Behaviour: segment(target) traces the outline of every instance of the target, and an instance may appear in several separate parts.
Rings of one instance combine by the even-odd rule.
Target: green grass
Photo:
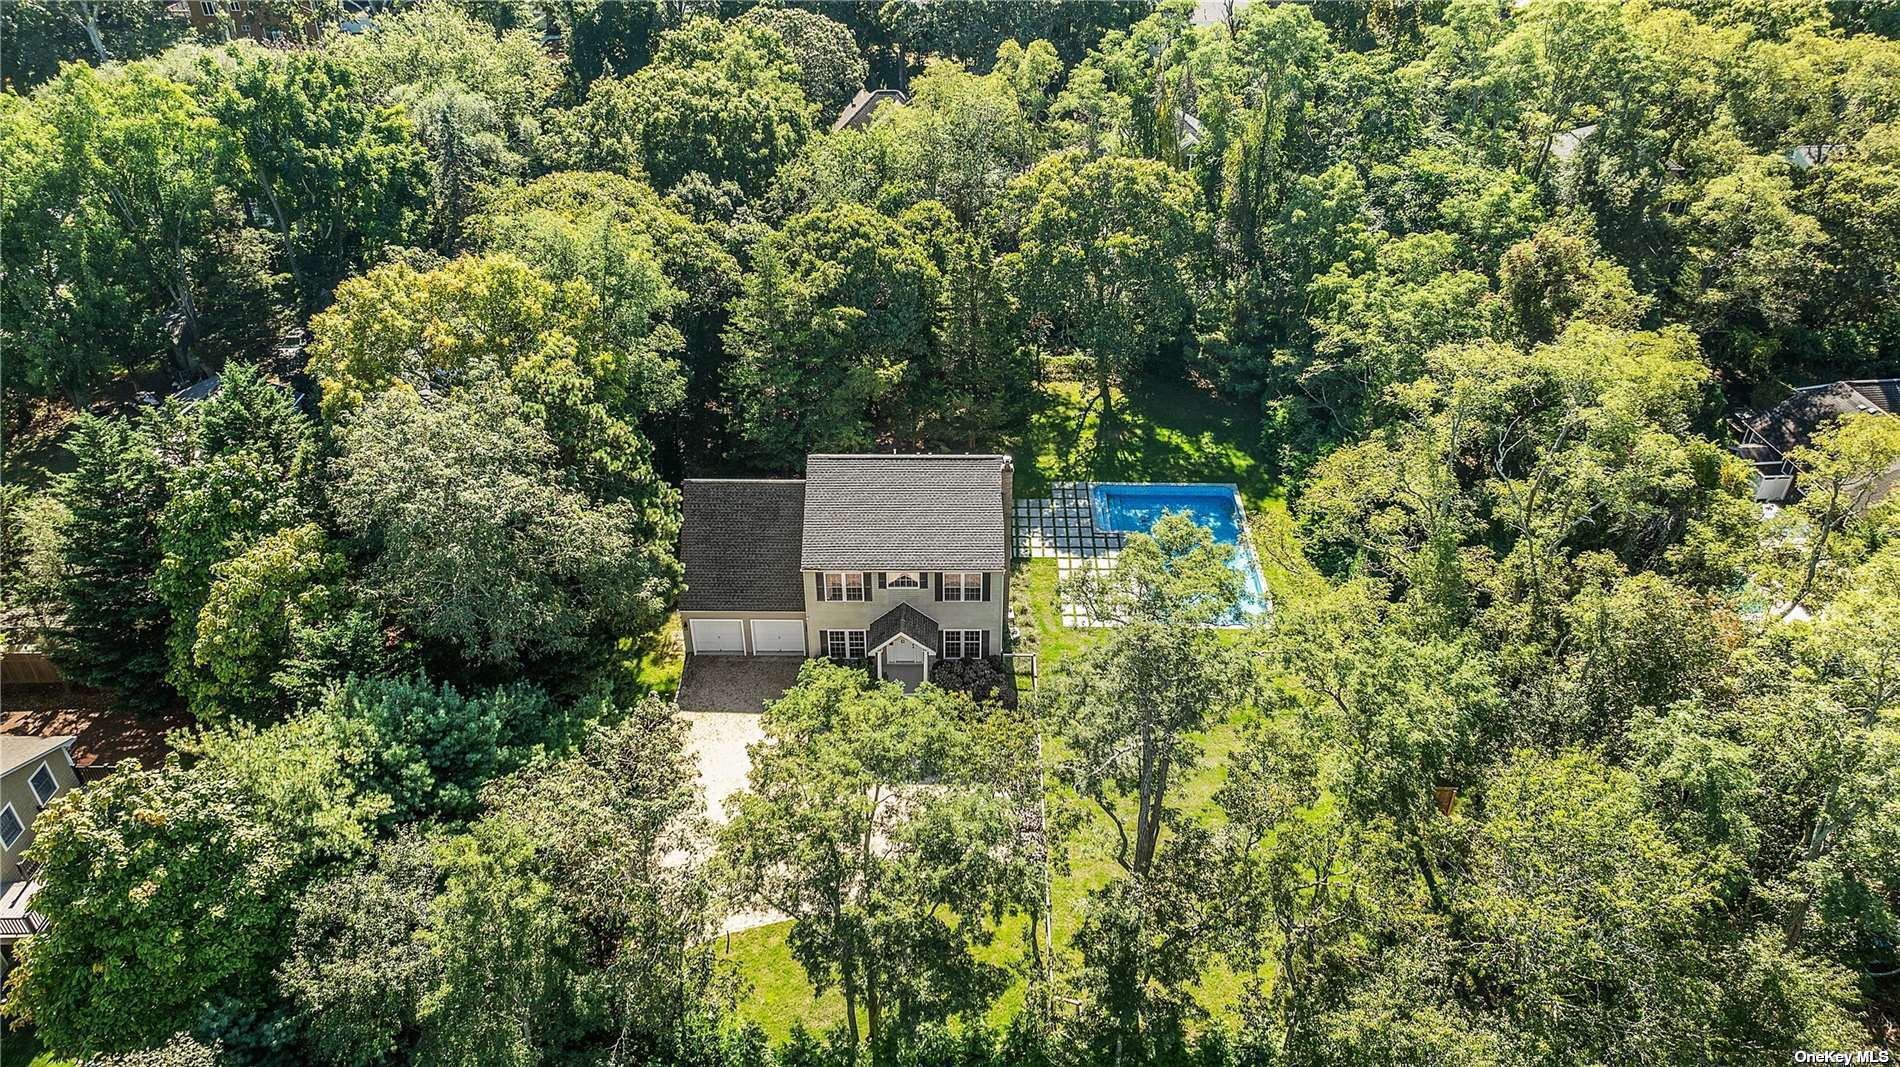
[[[1258,407],[1225,398],[1212,390],[1189,380],[1145,380],[1128,390],[1113,390],[1120,434],[1111,448],[1097,438],[1101,423],[1099,404],[1090,407],[1094,386],[1055,381],[1040,389],[1026,432],[1018,445],[1017,496],[1032,497],[1045,494],[1051,482],[1073,480],[1180,482],[1228,482],[1236,485],[1250,508],[1281,495],[1268,470],[1255,457],[1260,433]]]
[[[758,1024],[772,1042],[781,1042],[788,1036],[793,1023],[800,1020],[811,1031],[821,1034],[844,1019],[843,997],[835,987],[821,996],[815,995],[800,965],[791,955],[788,939],[793,923],[786,921],[734,933],[726,941],[728,958],[747,985],[739,1005],[740,1018]]]
[[[680,637],[679,616],[675,613],[670,615],[660,629],[626,645],[629,656],[625,665],[638,692],[670,698],[678,690],[685,659]]]

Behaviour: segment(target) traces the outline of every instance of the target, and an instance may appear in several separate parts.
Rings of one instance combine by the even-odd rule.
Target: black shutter
[[[981,632],[980,643],[981,657],[987,659],[990,655],[990,631],[984,628]]]
[[[877,588],[884,589],[887,587],[887,572],[878,572],[877,583]]]
[[[940,630],[939,639],[939,647],[937,651],[940,659],[947,659],[947,635],[948,631]]]
[[[817,630],[818,636],[819,657],[828,657],[830,653],[828,637],[830,631],[823,629]]]
[[[920,584],[920,588],[927,589],[931,587],[930,576],[930,572],[918,572],[918,579]]]
[[[982,577],[982,600],[987,603],[991,598],[991,572],[983,572]]]
[[[823,572],[815,572],[814,575],[815,586],[818,600],[822,602],[825,598],[824,576]]]
[[[863,572],[862,576],[862,580],[864,591],[864,601],[869,603],[872,599],[871,572]]]
[[[944,598],[943,579],[943,572],[935,572],[936,576],[934,599],[941,602]]]

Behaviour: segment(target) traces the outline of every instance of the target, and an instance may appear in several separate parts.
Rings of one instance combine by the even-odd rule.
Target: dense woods
[[[1900,18],[1879,3],[1534,0],[1212,5],[1074,1],[761,4],[708,0],[425,0],[391,4],[355,33],[318,2],[307,35],[275,48],[192,27],[158,0],[19,0],[0,9],[0,412],[7,445],[0,564],[9,627],[35,619],[59,668],[125,710],[184,709],[172,756],[60,797],[35,824],[45,931],[21,942],[2,1010],[52,1055],[93,1064],[732,1064],[1786,1064],[1795,1050],[1889,1047],[1900,1028],[1900,510],[1876,491],[1900,457],[1900,419],[1850,416],[1801,450],[1803,498],[1764,513],[1723,418],[1815,382],[1900,375]],[[719,820],[698,791],[686,728],[643,669],[671,639],[683,475],[798,475],[810,451],[1012,452],[1028,485],[1138,466],[1148,396],[1245,412],[1244,455],[1288,515],[1266,619],[1222,628],[1242,593],[1208,532],[1171,517],[1068,591],[1113,625],[1043,647],[1040,684],[1018,703],[873,684],[860,669],[815,662],[765,715],[748,785]],[[721,923],[744,908],[795,919],[776,981],[843,997],[841,1016],[767,1037]],[[906,90],[864,124],[831,131],[840,108],[864,87]],[[1080,899],[1056,916],[1050,880],[1074,876]],[[208,398],[161,399],[216,372]]]

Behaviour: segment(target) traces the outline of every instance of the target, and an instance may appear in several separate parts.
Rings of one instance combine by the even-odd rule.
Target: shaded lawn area
[[[782,922],[733,933],[724,943],[727,957],[747,985],[737,1008],[741,1018],[758,1024],[773,1043],[785,1041],[795,1021],[819,1035],[843,1021],[843,1000],[836,988],[816,996],[786,943],[793,923]],[[1072,806],[1082,817],[1067,844],[1069,863],[1051,882],[1052,922],[1058,976],[1075,973],[1081,962],[1073,946],[1088,896],[1119,875],[1115,854],[1117,840],[1111,823],[1090,803],[1056,780],[1050,775],[1051,805]],[[1208,820],[1221,817],[1212,797],[1225,780],[1227,756],[1240,744],[1248,711],[1199,735],[1203,756],[1195,771],[1172,790],[1171,805],[1192,818]],[[1027,988],[1024,919],[1017,918],[1003,925],[982,958],[1019,973],[989,1011],[987,1021],[994,1028],[1003,1028],[1020,1011]],[[1216,1020],[1234,1023],[1245,980],[1217,960],[1209,965],[1193,991],[1198,1003]],[[1056,762],[1059,745],[1051,741],[1050,761]]]
[[[1054,481],[1232,482],[1250,506],[1282,494],[1257,457],[1260,428],[1259,410],[1185,379],[1145,379],[1113,391],[1121,436],[1112,451],[1097,440],[1101,410],[1088,406],[1094,386],[1071,382],[1052,382],[1041,386],[1017,454],[1016,491],[1019,497],[1045,496]]]
[[[620,661],[637,695],[657,695],[670,700],[679,688],[685,661],[680,624],[677,612],[672,612],[658,630],[637,638],[622,640],[622,650],[628,657]]]

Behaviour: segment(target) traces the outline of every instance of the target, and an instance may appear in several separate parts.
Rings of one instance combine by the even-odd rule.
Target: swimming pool
[[[1235,546],[1236,552],[1230,566],[1242,576],[1244,593],[1241,610],[1245,616],[1258,616],[1271,607],[1262,573],[1246,536],[1243,505],[1235,485],[1220,483],[1095,483],[1090,491],[1096,529],[1114,532],[1146,532],[1166,513],[1185,513],[1198,525],[1208,528],[1217,542]]]

